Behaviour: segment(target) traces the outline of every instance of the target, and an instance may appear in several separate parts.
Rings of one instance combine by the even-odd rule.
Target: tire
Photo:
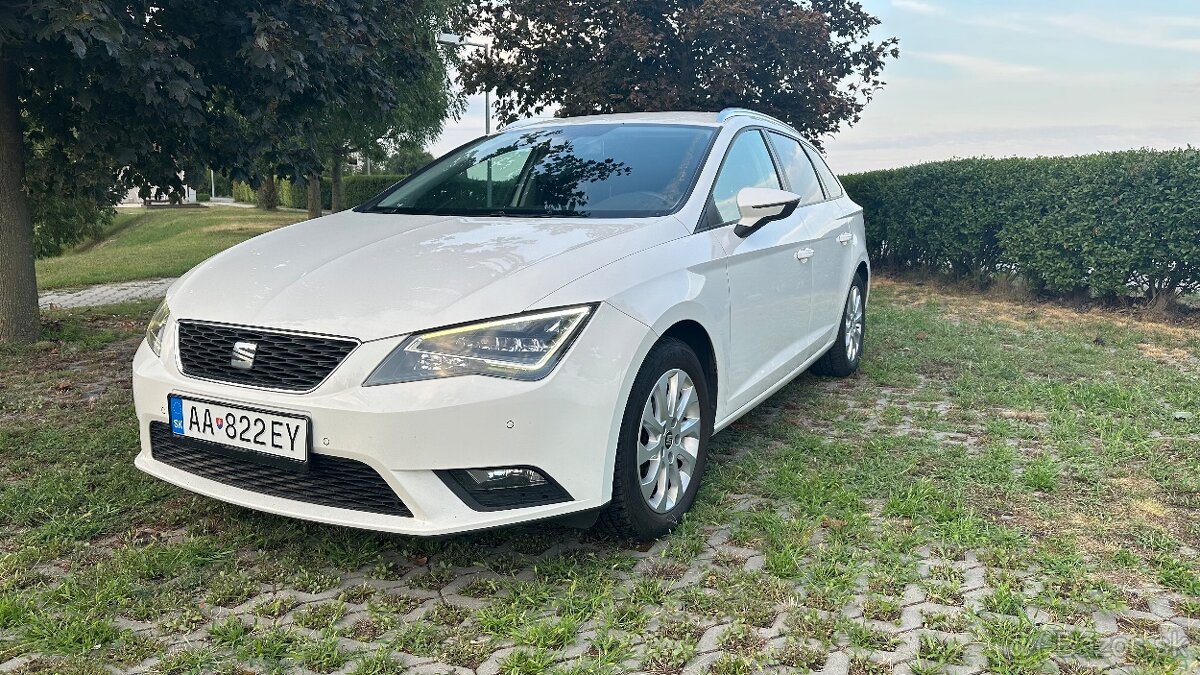
[[[839,325],[838,333],[834,343],[826,353],[809,368],[815,374],[825,376],[846,377],[854,373],[859,367],[865,342],[866,310],[866,283],[861,274],[856,274],[849,290]],[[857,328],[857,338],[853,341],[847,339],[847,333]],[[855,304],[856,294],[858,302],[855,313]]]
[[[702,366],[696,354],[682,341],[666,337],[651,349],[636,377],[624,412],[616,453],[611,500],[600,515],[598,527],[619,539],[647,541],[661,537],[676,527],[693,502],[705,469],[708,443],[712,433],[715,412]],[[679,415],[673,414],[669,399],[686,401]]]

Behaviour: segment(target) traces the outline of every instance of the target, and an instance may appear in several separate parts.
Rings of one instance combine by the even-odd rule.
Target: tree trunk
[[[340,148],[333,153],[332,161],[331,180],[331,210],[335,213],[342,209],[342,181],[344,158],[344,150]]]
[[[1153,315],[1160,316],[1171,313],[1175,309],[1177,297],[1176,283],[1166,280],[1149,282],[1149,299],[1148,312]]]
[[[313,173],[307,177],[307,200],[308,218],[315,218],[320,217],[322,213],[321,194],[321,183],[319,174]]]
[[[36,340],[40,332],[40,321],[34,262],[33,229],[24,188],[23,142],[18,99],[18,79],[15,65],[0,57],[0,343],[24,343]]]

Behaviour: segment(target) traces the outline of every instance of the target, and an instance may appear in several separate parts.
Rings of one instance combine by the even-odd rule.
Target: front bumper
[[[167,329],[161,359],[143,344],[135,357],[133,369],[134,397],[141,437],[141,451],[135,461],[138,468],[165,481],[217,499],[268,512],[331,524],[417,535],[440,535],[553,517],[602,506],[609,500],[617,433],[634,373],[655,337],[647,326],[602,303],[555,371],[541,381],[527,382],[472,376],[368,387],[360,384],[405,336],[363,343],[315,390],[301,395],[193,379],[180,373],[176,356],[176,323]],[[306,416],[311,420],[313,455],[354,459],[377,472],[405,505],[412,516],[389,515],[280,497],[202,477],[154,458],[151,440],[151,423],[167,423],[167,397],[173,394]],[[549,476],[571,495],[571,501],[515,509],[482,511],[471,508],[434,471],[499,466],[534,466]]]

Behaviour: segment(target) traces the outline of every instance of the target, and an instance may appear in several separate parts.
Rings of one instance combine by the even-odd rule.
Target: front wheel
[[[624,413],[614,466],[612,500],[600,517],[600,525],[620,538],[648,541],[667,534],[677,525],[694,500],[705,466],[708,441],[712,433],[715,413],[703,369],[696,354],[682,341],[667,337],[652,348],[636,378]]]
[[[848,293],[835,342],[825,354],[812,365],[811,371],[818,375],[841,377],[847,377],[856,371],[860,363],[864,345],[866,304],[866,283],[861,274],[856,274]]]

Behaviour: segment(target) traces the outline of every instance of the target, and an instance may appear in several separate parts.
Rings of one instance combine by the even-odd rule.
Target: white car
[[[861,359],[869,272],[862,215],[818,153],[786,124],[751,110],[731,109],[718,113],[681,112],[614,115],[527,121],[461,147],[356,209],[265,233],[202,262],[172,286],[133,362],[134,392],[141,437],[139,469],[186,489],[247,507],[326,523],[417,535],[438,535],[571,515],[578,526],[599,520],[620,536],[645,540],[667,533],[690,507],[702,478],[710,437],[810,367],[821,374],[849,376]]]

